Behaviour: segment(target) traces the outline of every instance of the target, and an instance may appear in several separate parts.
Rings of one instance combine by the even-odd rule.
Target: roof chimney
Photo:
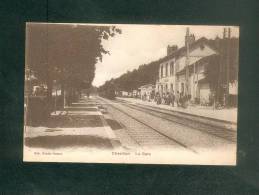
[[[185,45],[186,47],[188,42],[190,46],[194,41],[195,43],[195,38],[194,34],[190,34],[190,31],[188,26],[186,30],[185,43]]]
[[[223,39],[227,38],[226,37],[227,29],[225,27],[223,30]]]
[[[231,28],[228,28],[228,37],[230,40],[231,36]]]
[[[176,45],[168,45],[167,48],[167,56],[170,55],[175,52],[178,48],[178,46]]]

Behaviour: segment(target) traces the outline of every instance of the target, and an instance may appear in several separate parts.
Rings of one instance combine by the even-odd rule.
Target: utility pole
[[[227,51],[226,38],[227,30],[225,27],[223,31],[223,36],[222,51],[221,66],[221,70],[226,70],[227,66],[226,63],[227,65],[227,54],[226,56]],[[226,76],[226,72],[223,77],[220,78],[222,78],[223,92],[223,104],[225,107],[226,103],[226,79],[227,81]],[[222,71],[222,75],[223,73],[225,71]]]
[[[232,29],[228,28],[228,33],[227,44],[226,42],[227,46],[227,57],[226,55],[227,60],[226,69],[227,67],[226,74],[227,74],[226,77],[227,86],[226,90],[227,88],[226,99],[226,104],[228,107],[229,103],[229,89],[230,77],[229,73],[230,75],[230,50],[231,34],[231,30]]]
[[[55,113],[56,115],[57,107],[57,81],[55,80],[53,80],[54,85],[55,89],[55,98],[54,105]]]
[[[28,87],[29,83],[28,81],[29,79],[29,68],[30,66],[28,64],[29,49],[27,48],[29,47],[28,44],[28,38],[29,34],[28,31],[28,27],[26,23],[26,30],[25,34],[26,32],[25,52],[26,50],[25,55],[25,89],[24,93],[26,96],[26,106],[24,107],[25,111],[24,109],[25,114],[24,119],[25,126],[24,130],[26,133],[26,126],[28,125],[27,121],[28,123],[28,113],[29,115],[28,109],[29,99],[29,95],[28,91],[29,85]]]
[[[185,67],[186,71],[185,78],[185,88],[184,95],[187,96],[188,94],[189,77],[189,48],[190,36],[189,27],[187,27],[186,36],[186,62]]]
[[[195,103],[196,93],[196,61],[193,66],[194,66],[193,73],[193,99]]]
[[[218,49],[219,53],[219,57],[218,61],[219,65],[218,79],[216,91],[215,98],[216,102],[215,102],[216,104],[214,104],[214,108],[217,106],[215,105],[221,102],[220,101],[221,97],[221,93],[222,89],[221,91],[222,79],[222,50],[221,45],[219,41],[220,41],[219,37],[216,37],[219,39],[216,39],[216,46]]]

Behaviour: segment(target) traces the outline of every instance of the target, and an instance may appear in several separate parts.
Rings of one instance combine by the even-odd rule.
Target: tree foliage
[[[107,39],[113,36],[117,33],[121,33],[121,31],[113,26],[100,26],[78,25],[64,24],[60,25],[54,24],[39,24],[32,23],[27,24],[26,41],[26,64],[30,69],[34,71],[36,75],[42,83],[46,83],[50,91],[51,91],[53,80],[55,80],[68,88],[72,88],[78,90],[90,87],[95,75],[95,65],[98,61],[101,61],[104,54],[109,54],[109,52],[104,49],[101,43],[103,39]]]
[[[212,91],[215,91],[219,83],[220,69],[220,60],[218,55],[214,55],[203,59],[204,61],[208,61],[207,62],[206,64],[205,62],[204,73],[206,77],[206,81],[210,84],[210,89],[211,87]]]
[[[239,55],[239,39],[237,38],[223,39],[216,38],[215,40],[209,40],[210,45],[214,47],[218,52],[218,55],[209,58],[209,62],[207,66],[205,66],[205,71],[204,73],[206,77],[206,79],[210,85],[210,87],[215,94],[217,101],[222,102],[223,102],[223,97],[226,92],[227,88],[227,85],[229,85],[229,82],[234,82],[232,81],[238,80]]]
[[[111,79],[111,80],[105,82],[105,84],[99,87],[99,91],[102,91],[108,89],[112,86],[117,90],[122,91],[131,91],[135,89],[137,89],[141,86],[147,84],[155,84],[156,81],[158,76],[158,68],[161,60],[157,60],[147,64],[140,65],[138,69],[134,69],[133,71],[127,71],[126,73],[115,79]]]
[[[209,44],[211,45],[218,51],[219,55],[219,62],[217,63],[221,65],[222,73],[220,73],[224,75],[221,75],[224,83],[225,79],[226,81],[226,77],[227,63],[229,67],[229,81],[231,82],[238,79],[239,58],[239,39],[234,37],[233,38],[227,39],[223,39],[217,38],[214,40],[209,40]],[[211,66],[212,69],[216,67]],[[210,71],[213,72],[213,71],[214,70]]]

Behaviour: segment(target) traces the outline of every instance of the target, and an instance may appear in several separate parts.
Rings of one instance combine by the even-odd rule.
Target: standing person
[[[171,98],[172,107],[174,107],[174,103],[175,99],[174,91],[172,91],[171,96],[170,100]]]
[[[179,106],[180,96],[179,91],[177,91],[176,98],[177,108]]]
[[[182,106],[183,104],[183,94],[184,93],[180,92],[179,101],[179,105]]]
[[[159,93],[157,93],[156,100],[158,105],[161,104],[161,97]]]
[[[144,95],[143,100],[146,101],[146,96],[147,96],[145,91]]]
[[[170,96],[169,92],[167,92],[166,97],[166,105],[170,105]]]
[[[163,93],[162,98],[162,104],[165,104],[165,102],[166,96],[165,98],[165,93]]]
[[[152,91],[150,96],[151,98],[150,97],[151,101],[155,101],[155,91]]]
[[[161,96],[161,104],[164,104],[164,93],[162,93]]]

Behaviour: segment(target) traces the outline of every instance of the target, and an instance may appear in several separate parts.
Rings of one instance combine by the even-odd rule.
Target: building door
[[[205,105],[209,103],[210,99],[210,88],[208,83],[203,83],[205,84],[200,84],[200,103]]]
[[[163,85],[161,85],[161,96],[163,93]]]
[[[171,84],[171,92],[175,91],[174,90],[174,87],[172,82]]]
[[[181,83],[181,90],[182,94],[184,94],[184,90],[185,86],[184,88],[184,83]]]

